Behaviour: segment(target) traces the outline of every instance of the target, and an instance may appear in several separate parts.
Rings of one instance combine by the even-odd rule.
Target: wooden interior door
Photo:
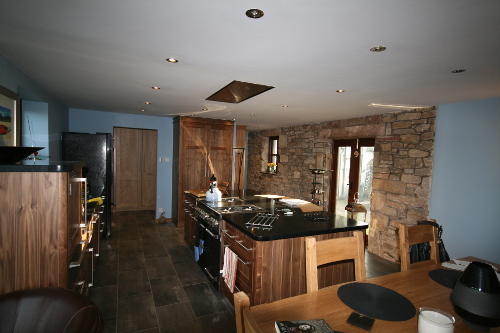
[[[114,128],[115,156],[115,210],[135,210],[156,209],[156,166],[157,144],[157,130],[152,130],[125,128],[119,128]]]

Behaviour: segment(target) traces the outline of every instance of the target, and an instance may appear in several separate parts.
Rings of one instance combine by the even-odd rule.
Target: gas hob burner
[[[321,214],[315,213],[306,213],[305,215],[304,213],[304,218],[310,221],[315,222],[321,222],[325,221],[329,219],[330,218],[326,216]]]
[[[217,212],[221,214],[238,213],[254,212],[263,211],[264,209],[260,207],[253,205],[238,205],[240,206],[236,206],[222,207],[214,208]]]

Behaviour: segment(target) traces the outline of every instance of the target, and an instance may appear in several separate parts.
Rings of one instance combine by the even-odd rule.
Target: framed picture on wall
[[[20,96],[0,85],[0,146],[21,146],[21,123]]]

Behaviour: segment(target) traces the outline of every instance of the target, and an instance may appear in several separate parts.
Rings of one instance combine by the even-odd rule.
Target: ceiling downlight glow
[[[344,93],[345,91],[346,90],[340,89],[335,91],[338,93]]]
[[[167,58],[166,61],[172,63],[176,63],[179,61],[177,59],[173,58]]]
[[[373,52],[382,52],[386,50],[387,48],[384,46],[377,46],[370,48],[370,51]]]
[[[154,86],[151,88],[154,90],[160,90],[160,87]]]
[[[246,11],[246,16],[250,18],[256,19],[261,18],[264,14],[264,12],[262,10],[258,9],[250,9]]]

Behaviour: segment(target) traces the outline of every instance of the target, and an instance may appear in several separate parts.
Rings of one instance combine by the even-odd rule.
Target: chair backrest
[[[437,228],[430,225],[414,225],[412,226],[404,224],[400,224],[399,229],[399,241],[400,249],[401,271],[405,271],[414,268],[435,264],[439,262],[438,249],[438,241]],[[413,263],[410,260],[410,256],[409,247],[412,245],[429,242],[430,247],[430,259]]]
[[[47,287],[15,291],[6,294],[0,295],[0,332],[39,333],[97,333],[99,330],[101,317],[98,309],[94,303],[85,296],[63,288]]]
[[[250,307],[250,300],[248,296],[243,292],[238,292],[234,294],[234,301],[235,313],[236,321],[237,333],[262,333],[258,326],[251,314]]]
[[[355,273],[355,281],[361,281],[366,280],[365,255],[364,250],[364,232],[359,230],[355,230],[352,237],[335,238],[326,240],[318,241],[311,236],[305,238],[306,248],[306,276],[307,292],[318,291],[318,266],[339,261],[354,259]]]

